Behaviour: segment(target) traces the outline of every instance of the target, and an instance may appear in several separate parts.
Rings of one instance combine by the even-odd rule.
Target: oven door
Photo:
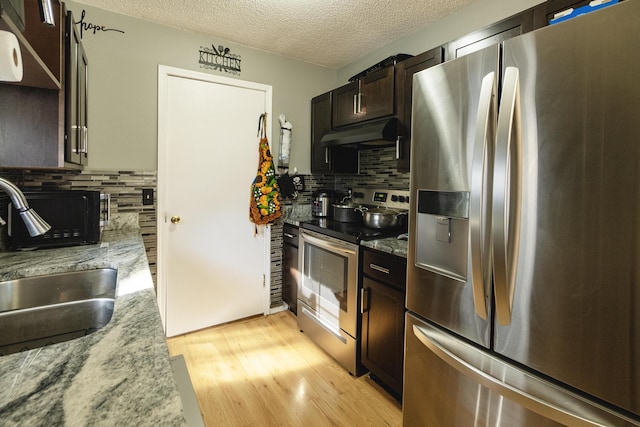
[[[357,339],[357,272],[358,246],[354,244],[343,241],[308,230],[300,229],[300,237],[299,262],[301,278],[298,291],[298,299],[310,309],[310,315],[325,328],[336,334],[340,334],[340,329],[352,337]]]

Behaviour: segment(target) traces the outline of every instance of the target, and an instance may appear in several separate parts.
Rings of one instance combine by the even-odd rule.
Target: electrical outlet
[[[142,204],[145,205],[153,205],[154,201],[154,191],[151,187],[146,189],[142,189]]]

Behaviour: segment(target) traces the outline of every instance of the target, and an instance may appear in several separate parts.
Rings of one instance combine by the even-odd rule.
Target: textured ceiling
[[[185,30],[214,36],[226,41],[290,57],[306,62],[337,69],[358,59],[397,39],[412,33],[432,22],[472,2],[474,0],[182,0],[76,0],[77,2],[121,14],[131,16]]]

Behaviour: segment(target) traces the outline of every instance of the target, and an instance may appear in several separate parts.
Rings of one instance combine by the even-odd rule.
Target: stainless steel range
[[[359,241],[396,236],[406,231],[406,222],[402,221],[399,227],[388,229],[375,229],[366,227],[361,223],[348,223],[324,219],[316,219],[311,221],[302,223],[300,232],[299,253],[300,279],[298,293],[298,327],[353,375],[360,375],[361,369],[359,361],[360,319],[360,307],[358,275]],[[362,206],[370,208],[383,207],[405,210],[409,208],[409,191],[391,190],[355,189],[350,203],[356,206]]]

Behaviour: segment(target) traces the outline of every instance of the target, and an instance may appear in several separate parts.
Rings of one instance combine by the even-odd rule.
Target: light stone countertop
[[[361,241],[360,245],[366,247],[372,248],[380,251],[395,255],[406,258],[407,256],[407,241],[399,239],[396,237],[391,237],[375,240]]]
[[[295,203],[291,205],[286,205],[283,210],[283,222],[292,225],[296,226],[300,226],[300,223],[306,221],[313,219],[311,211],[311,204],[299,204]]]
[[[105,327],[85,337],[32,350],[0,357],[0,425],[5,426],[102,426],[125,425],[148,426],[185,426],[182,403],[170,366],[168,349],[159,314],[152,279],[139,229],[104,231],[101,244],[20,252],[0,252],[0,281],[50,273],[108,267],[118,269],[117,295],[112,319]]]

